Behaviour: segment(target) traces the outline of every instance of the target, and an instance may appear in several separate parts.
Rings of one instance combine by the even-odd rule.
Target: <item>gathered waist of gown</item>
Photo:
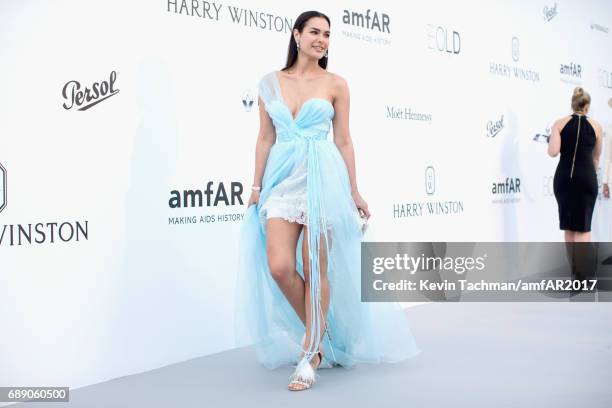
[[[305,128],[300,128],[299,126],[295,125],[289,127],[277,128],[276,132],[277,142],[286,142],[298,140],[319,140],[317,141],[327,140],[329,132],[329,125],[322,124],[321,126],[312,126]]]

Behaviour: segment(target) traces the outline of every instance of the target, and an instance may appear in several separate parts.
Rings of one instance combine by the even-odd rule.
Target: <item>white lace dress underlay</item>
[[[304,225],[308,223],[307,198],[307,156],[303,161],[293,168],[289,176],[279,183],[271,192],[266,202],[261,206],[260,213],[263,219],[276,218],[281,218],[291,222],[299,223]]]

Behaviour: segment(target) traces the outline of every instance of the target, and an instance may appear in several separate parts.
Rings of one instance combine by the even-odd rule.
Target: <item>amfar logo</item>
[[[343,36],[356,40],[360,40],[379,45],[390,45],[390,15],[383,13],[373,12],[369,9],[364,13],[347,10],[343,10],[342,21],[345,25],[341,32]]]
[[[250,112],[252,107],[254,103],[254,98],[249,90],[245,90],[242,97],[242,105],[246,112]]]
[[[63,106],[66,110],[72,109],[75,105],[78,107],[77,111],[84,111],[109,98],[119,93],[119,89],[114,89],[114,85],[116,80],[117,71],[111,71],[109,81],[94,82],[91,88],[85,87],[82,91],[80,82],[73,80],[66,83],[63,88],[62,93],[63,97],[68,101],[63,104]]]
[[[512,40],[512,59],[516,62],[518,62],[520,58],[520,53],[519,40],[517,37],[513,37]]]
[[[492,138],[499,134],[504,127],[504,116],[502,115],[500,119],[494,122],[495,121],[488,121],[486,126],[487,130],[487,136]]]
[[[460,34],[456,31],[451,31],[444,27],[440,26],[435,26],[431,24],[428,24],[428,33],[429,43],[428,48],[430,49],[457,55],[461,50],[461,39]]]
[[[547,21],[551,21],[557,14],[557,3],[555,3],[553,7],[545,6],[543,10],[544,19]]]
[[[182,193],[176,189],[170,192],[171,196],[168,203],[171,209],[184,208],[205,207],[216,207],[222,204],[227,207],[228,206],[243,205],[242,195],[243,191],[243,185],[239,182],[231,182],[228,190],[223,182],[219,182],[215,187],[215,183],[211,181],[206,183],[206,188],[203,190],[183,190]],[[216,213],[212,214],[172,216],[168,218],[168,225],[205,224],[239,221],[244,218],[244,213],[227,213],[223,214]]]
[[[521,194],[520,186],[521,182],[520,178],[514,178],[506,177],[505,181],[497,182],[493,182],[492,185],[491,194],[495,197],[492,201],[493,204],[509,204],[516,203],[520,202],[520,192]]]
[[[211,181],[206,184],[206,190],[184,190],[182,194],[177,189],[170,192],[171,196],[169,200],[169,208],[196,207],[204,207],[203,199],[205,195],[206,201],[205,207],[213,206],[215,207],[222,203],[227,206],[232,205],[236,205],[236,202],[243,206],[242,194],[243,192],[243,186],[241,182],[230,182],[230,196],[228,197],[227,189],[222,181],[213,189],[214,182]]]
[[[582,69],[581,65],[573,62],[568,63],[570,64],[560,64],[560,80],[563,82],[579,85],[580,83],[579,79],[583,78],[582,77]]]
[[[389,15],[382,13],[379,18],[378,12],[374,11],[372,15],[370,15],[371,11],[369,8],[365,14],[357,12],[352,12],[348,10],[344,10],[342,20],[344,24],[351,25],[372,30],[376,30],[380,32],[385,32],[390,33],[390,27],[389,29],[390,19]]]
[[[549,143],[549,141],[551,133],[551,128],[546,128],[546,129],[545,133],[538,133],[534,136],[532,140],[536,142],[547,143]]]
[[[576,64],[572,62],[568,63],[570,64],[561,64],[560,67],[560,74],[564,75],[573,76],[571,77],[581,78],[582,68],[580,64]]]
[[[425,189],[427,194],[432,196],[435,192],[435,171],[433,167],[432,166],[428,166],[425,171]]]
[[[0,212],[2,212],[6,206],[7,204],[7,172],[6,170],[0,162]]]
[[[499,182],[493,182],[491,193],[495,195],[500,194],[511,194],[520,193],[520,178],[512,178],[506,177],[505,181]]]

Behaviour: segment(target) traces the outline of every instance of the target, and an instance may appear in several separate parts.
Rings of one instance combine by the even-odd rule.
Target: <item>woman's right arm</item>
[[[276,133],[271,119],[265,109],[265,105],[260,97],[258,102],[259,108],[260,127],[256,144],[255,155],[255,168],[253,182],[253,186],[262,186],[262,181],[268,156],[271,148],[276,140]],[[260,191],[252,191],[247,206],[258,203]]]

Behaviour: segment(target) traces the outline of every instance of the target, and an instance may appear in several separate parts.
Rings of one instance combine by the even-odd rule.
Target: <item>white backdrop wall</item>
[[[290,28],[303,7],[324,11],[332,19],[329,70],[344,76],[351,90],[351,131],[356,151],[359,186],[373,213],[366,241],[555,241],[561,239],[551,181],[557,161],[546,156],[546,137],[554,120],[568,113],[573,87],[583,85],[592,95],[591,115],[607,127],[612,121],[607,101],[612,95],[612,4],[605,1],[477,1],[457,2],[327,1],[295,2],[234,0],[230,3],[132,0],[106,2],[59,0],[53,2],[4,0],[0,4],[0,188],[0,385],[85,385],[232,348],[236,238],[251,183],[258,122],[256,84],[264,73],[283,67]],[[594,240],[611,240],[611,204],[600,195],[593,221]],[[389,16],[389,33],[343,22],[343,15],[368,11],[380,19]],[[76,84],[83,90],[106,81],[107,95],[75,105],[70,95]],[[173,190],[182,197],[184,190],[203,190],[203,205],[173,208]],[[520,191],[492,194],[493,184],[519,179]],[[561,73],[561,65],[580,66],[580,75]],[[244,18],[252,13],[260,16],[253,22]],[[490,124],[501,123],[493,136]],[[240,199],[231,202],[232,187]]]

